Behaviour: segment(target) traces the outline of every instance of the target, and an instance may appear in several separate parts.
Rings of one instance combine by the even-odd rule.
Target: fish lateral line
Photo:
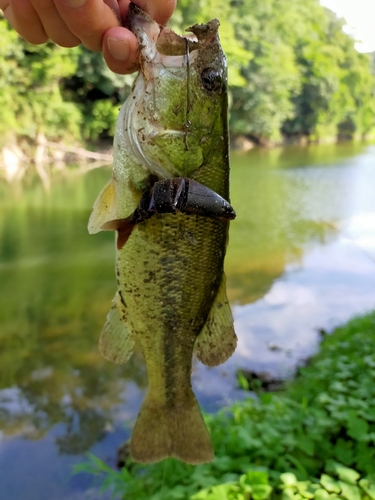
[[[107,222],[101,226],[102,230],[113,230],[118,231],[117,248],[119,250],[125,245],[136,225],[150,218],[156,214],[163,214],[170,213],[175,214],[179,212],[189,215],[198,215],[206,217],[232,220],[236,217],[236,213],[230,204],[216,192],[196,181],[185,177],[177,177],[161,181],[155,182],[152,188],[144,192],[138,205],[134,212],[129,216],[125,218],[112,220]]]

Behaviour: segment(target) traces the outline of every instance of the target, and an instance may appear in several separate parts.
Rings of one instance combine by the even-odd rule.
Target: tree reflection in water
[[[137,352],[125,366],[116,366],[102,359],[97,348],[99,335],[115,290],[113,266],[113,235],[99,235],[96,239],[87,235],[86,222],[92,201],[109,172],[105,170],[94,180],[89,176],[83,181],[62,182],[49,198],[37,185],[21,194],[8,188],[8,196],[0,212],[0,418],[0,428],[5,436],[21,434],[31,439],[40,439],[56,424],[64,424],[55,441],[61,453],[83,453],[104,436],[106,429],[111,427],[114,413],[126,398],[126,386],[130,381],[143,389],[147,383],[147,377],[141,357]]]

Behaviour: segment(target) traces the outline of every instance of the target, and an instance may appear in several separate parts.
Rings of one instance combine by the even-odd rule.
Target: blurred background
[[[232,152],[231,201],[238,215],[232,226],[226,264],[228,290],[240,344],[234,356],[224,365],[210,369],[194,362],[193,385],[203,410],[211,412],[245,396],[235,380],[238,368],[276,379],[285,379],[317,349],[322,331],[329,331],[352,316],[375,308],[375,112],[374,40],[369,25],[375,2],[365,0],[354,2],[324,0],[324,6],[315,0],[196,0],[180,0],[170,27],[182,32],[185,27],[217,17],[221,22],[220,36],[229,64],[230,116]],[[111,144],[119,108],[129,92],[133,77],[115,75],[107,69],[100,54],[88,52],[85,48],[64,49],[51,44],[33,46],[20,39],[0,16],[0,498],[6,500],[70,500],[102,498],[88,474],[72,475],[72,468],[89,450],[115,467],[117,448],[128,438],[147,384],[147,375],[139,352],[125,366],[114,366],[101,358],[97,348],[98,337],[115,291],[113,234],[87,235],[87,221],[95,198],[110,176]]]

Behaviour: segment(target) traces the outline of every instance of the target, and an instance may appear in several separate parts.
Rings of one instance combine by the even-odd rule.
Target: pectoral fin
[[[216,297],[208,316],[206,323],[198,336],[195,344],[197,357],[203,363],[208,366],[216,366],[226,361],[233,353],[237,344],[237,338],[234,329],[233,322],[233,318],[226,292],[226,279],[224,275]]]
[[[117,249],[120,250],[125,244],[129,238],[136,224],[131,222],[131,216],[124,219],[119,219],[108,221],[100,228],[105,231],[118,231],[117,244]]]
[[[99,345],[99,350],[104,358],[116,364],[123,364],[131,357],[134,347],[134,340],[132,335],[126,325],[126,309],[121,299],[119,292],[116,292],[115,296],[112,302],[112,306],[107,316],[107,319],[100,336]]]
[[[116,216],[115,193],[115,185],[112,177],[99,194],[94,204],[93,209],[88,224],[88,230],[89,234],[93,234],[97,233],[101,231],[104,224],[109,221],[117,218]]]

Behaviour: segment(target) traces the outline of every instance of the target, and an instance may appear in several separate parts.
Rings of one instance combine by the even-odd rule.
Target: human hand
[[[34,44],[41,44],[51,40],[63,47],[75,47],[81,43],[90,50],[101,51],[109,68],[116,73],[123,74],[131,73],[137,69],[137,41],[134,35],[121,25],[126,22],[130,0],[0,0],[0,7],[3,11],[5,17],[14,29],[27,41]],[[148,13],[160,24],[166,24],[175,9],[176,0],[133,0],[136,4]]]

